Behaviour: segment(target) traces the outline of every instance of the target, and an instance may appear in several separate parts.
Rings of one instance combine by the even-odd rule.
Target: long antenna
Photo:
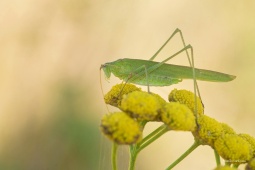
[[[102,85],[102,80],[101,76],[102,78],[101,74],[101,70],[102,66],[100,68],[100,73],[99,71],[100,76],[99,74],[100,80],[100,86],[102,95],[104,98],[104,93]],[[109,113],[110,113],[109,109],[106,103],[105,105],[108,112]]]

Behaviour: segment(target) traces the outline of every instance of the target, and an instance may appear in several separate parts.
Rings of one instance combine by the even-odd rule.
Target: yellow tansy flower
[[[252,157],[254,157],[255,155],[255,138],[247,134],[239,134],[237,135],[243,138],[243,139],[247,141],[250,145],[250,148],[253,155]]]
[[[225,134],[220,137],[215,141],[214,146],[217,152],[221,157],[225,159],[225,161],[231,163],[236,164],[240,164],[245,163],[249,160],[250,160],[252,155],[250,151],[250,147],[248,142],[246,141],[241,137],[237,135],[233,134]]]
[[[158,119],[158,117],[160,110],[162,106],[158,99],[158,98],[153,95],[146,92],[139,91],[135,91],[123,96],[121,103],[121,107],[119,108],[129,114],[132,118],[135,118],[139,120],[146,121],[154,121]]]
[[[172,90],[168,97],[169,101],[178,102],[182,104],[184,104],[188,106],[193,112],[194,114],[195,110],[195,102],[194,93],[191,92],[186,90],[179,90],[176,89]],[[197,114],[200,115],[204,113],[204,108],[202,103],[199,97],[196,96],[197,106]]]
[[[245,168],[245,170],[255,170],[255,158],[252,158],[248,163]]]
[[[132,144],[137,143],[142,136],[142,133],[139,126],[138,122],[137,122],[128,116],[126,113],[122,112],[117,112],[113,113],[104,115],[101,121],[101,129],[104,134],[110,139],[119,144]]]
[[[109,104],[116,107],[120,107],[120,103],[123,95],[127,94],[134,91],[141,91],[141,88],[139,88],[132,84],[127,83],[125,84],[118,84],[112,87],[110,91],[104,96],[105,103],[108,104]]]
[[[196,126],[195,117],[191,110],[185,105],[177,102],[170,102],[165,105],[162,110],[161,117],[162,121],[169,126],[170,129],[174,130],[193,131],[194,131]]]
[[[209,145],[213,147],[214,142],[217,138],[221,136],[223,132],[223,127],[222,129],[221,123],[220,123],[214,119],[209,117],[210,116],[204,115],[200,115],[197,119],[198,126],[196,130],[196,131],[193,132],[193,134],[201,143],[205,145]]]

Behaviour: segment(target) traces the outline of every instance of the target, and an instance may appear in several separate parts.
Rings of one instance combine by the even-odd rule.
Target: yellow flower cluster
[[[229,163],[238,164],[249,162],[251,158],[255,157],[255,139],[247,134],[237,134],[229,125],[220,122],[204,114],[204,110],[203,105],[199,97],[196,96],[191,92],[186,90],[180,90],[174,89],[169,95],[169,102],[167,102],[162,98],[159,95],[142,91],[141,89],[131,84],[118,84],[111,89],[104,97],[106,103],[119,108],[123,112],[119,112],[105,115],[102,119],[101,124],[101,131],[112,140],[119,144],[133,144],[138,142],[142,137],[142,129],[139,125],[140,122],[159,121],[163,122],[170,130],[183,131],[188,131],[192,132],[196,140],[201,144],[210,146],[217,151],[217,153]],[[195,97],[196,97],[197,105],[195,103]]]
[[[234,130],[228,125],[224,123],[221,123],[216,120],[205,115],[201,115],[197,118],[197,122],[198,126],[196,130],[192,132],[195,138],[200,141],[200,143],[204,145],[208,145],[215,149],[219,155],[227,161],[227,162],[235,164],[240,164],[248,162],[251,158],[255,156],[255,139],[249,135],[247,134],[236,134]]]
[[[157,94],[145,92],[134,85],[126,83],[127,84],[118,84],[111,89],[104,97],[106,103],[118,108],[123,112],[117,112],[105,115],[101,121],[101,130],[108,138],[119,144],[135,144],[142,140],[142,132],[143,126],[139,126],[145,122],[158,121],[164,123],[169,130],[184,131],[190,131],[193,135],[199,144],[211,146],[227,163],[238,165],[242,163],[248,163],[245,170],[255,170],[255,138],[247,134],[237,134],[229,125],[220,122],[204,114],[204,108],[201,100],[191,92],[186,90],[179,90],[175,89],[168,95],[169,102],[166,102],[162,97]],[[234,168],[229,166],[219,166],[214,170],[230,170]]]
[[[123,112],[117,112],[113,113],[104,115],[101,121],[101,129],[104,134],[112,140],[119,144],[132,144],[138,142],[140,138],[141,140],[142,134],[142,133],[140,129],[139,124],[134,120],[128,116]]]
[[[195,116],[190,108],[190,107],[194,108],[196,106],[192,107],[192,101],[194,105],[195,105],[194,100],[191,96],[196,97],[191,92],[187,91],[182,91],[181,94],[177,97],[179,101],[171,102],[166,102],[162,97],[157,94],[145,92],[133,85],[128,83],[126,84],[119,84],[113,87],[104,97],[106,103],[116,107],[123,111],[121,115],[116,113],[105,116],[102,120],[101,125],[103,133],[111,139],[117,143],[122,144],[127,144],[137,142],[138,136],[141,136],[141,131],[135,130],[131,133],[127,132],[129,128],[125,128],[132,125],[124,125],[130,121],[126,121],[130,119],[137,124],[140,122],[156,121],[160,121],[167,125],[171,130],[192,131],[196,130],[196,121]],[[174,98],[176,96],[172,94],[180,94],[178,90],[174,89],[175,93],[171,93]],[[189,103],[188,107],[185,103]],[[186,101],[182,104],[181,101]],[[128,123],[133,125],[135,123]],[[126,117],[123,117],[125,113]],[[119,119],[125,119],[125,121]],[[119,129],[117,128],[124,128],[124,129]]]

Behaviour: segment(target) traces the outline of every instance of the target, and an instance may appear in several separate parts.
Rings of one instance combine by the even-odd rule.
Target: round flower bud
[[[141,139],[142,135],[138,122],[137,122],[131,118],[126,114],[123,112],[117,112],[113,113],[104,115],[101,121],[101,131],[110,139],[119,144],[132,144],[136,143]]]
[[[151,94],[146,92],[139,91],[135,91],[123,96],[121,103],[121,107],[119,108],[131,116],[129,117],[135,118],[142,121],[154,121],[158,119],[158,117],[160,110],[162,106],[158,98]]]
[[[127,94],[134,91],[141,91],[141,89],[132,84],[127,83],[125,84],[118,84],[112,87],[110,91],[104,96],[105,103],[108,104],[109,104],[116,107],[120,107],[121,100],[123,95]]]
[[[165,104],[165,105],[162,110],[161,117],[162,121],[167,125],[168,125],[170,129],[175,130],[190,131],[194,131],[196,126],[195,117],[191,110],[185,105],[177,102],[172,102]]]
[[[219,155],[223,158],[225,159],[225,161],[230,163],[237,164],[237,165],[240,164],[245,163],[249,160],[251,159],[252,155],[250,151],[250,147],[249,143],[239,136],[234,134],[227,134],[223,135],[216,140],[214,144],[214,147]]]
[[[173,90],[172,90],[168,97],[169,101],[172,102],[179,102],[179,103],[187,105],[193,112],[195,115],[195,110],[196,110],[197,114],[200,115],[204,113],[204,108],[202,102],[199,97],[196,96],[197,105],[196,109],[195,107],[195,98],[194,93],[191,92],[186,90],[179,90],[175,89]]]
[[[197,118],[197,122],[198,126],[196,130],[196,131],[193,132],[193,134],[201,143],[205,145],[209,145],[213,147],[214,143],[215,140],[222,135],[223,127],[222,129],[221,123],[220,123],[214,119],[209,117],[210,116],[205,115],[201,115]]]
[[[243,138],[243,139],[247,141],[250,145],[251,152],[253,156],[251,157],[254,157],[255,155],[255,138],[247,134],[239,134],[237,135]]]

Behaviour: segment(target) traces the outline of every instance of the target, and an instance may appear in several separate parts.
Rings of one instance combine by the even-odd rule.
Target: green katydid
[[[162,46],[149,60],[131,59],[126,58],[117,60],[112,62],[104,63],[106,64],[101,65],[100,69],[103,69],[107,79],[109,79],[112,73],[117,77],[124,81],[140,85],[144,85],[148,87],[149,92],[149,86],[169,86],[177,83],[182,81],[182,79],[193,79],[194,83],[194,92],[196,95],[196,90],[198,90],[196,80],[199,80],[213,82],[227,82],[235,79],[235,76],[227,74],[209,70],[201,69],[194,68],[193,49],[191,45],[186,46],[182,34],[181,30],[176,29],[172,34]],[[179,33],[181,37],[184,48],[167,58],[161,62],[152,61],[165,46],[176,33]],[[166,62],[184,51],[185,51],[189,61],[191,67],[177,65],[167,64]],[[190,49],[191,53],[191,60],[189,56],[188,49]]]
[[[178,83],[184,79],[193,79],[192,67],[182,66],[169,64],[147,60],[134,59],[124,58],[125,59],[120,59],[112,62],[106,63],[100,67],[103,68],[105,74],[107,78],[110,78],[111,73],[122,80],[132,83],[140,85],[144,85],[155,86],[167,86]],[[195,68],[195,77],[198,80],[216,82],[225,82],[233,80],[235,76],[222,73],[203,69],[199,69]],[[148,76],[144,76],[145,73]]]

